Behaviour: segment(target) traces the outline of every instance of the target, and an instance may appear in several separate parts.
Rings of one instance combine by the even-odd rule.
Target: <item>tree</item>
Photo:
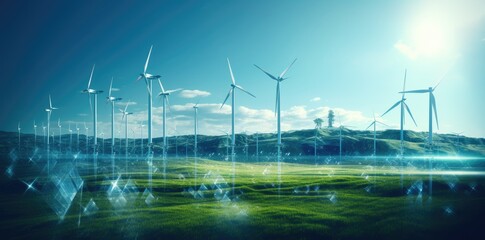
[[[313,120],[316,125],[315,128],[317,129],[321,129],[322,125],[323,121],[324,122],[321,118],[317,118]]]
[[[330,128],[334,127],[333,126],[335,115],[333,110],[329,110],[328,115],[328,127]]]

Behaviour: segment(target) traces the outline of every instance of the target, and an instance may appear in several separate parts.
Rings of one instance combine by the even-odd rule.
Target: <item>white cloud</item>
[[[315,97],[311,99],[310,102],[317,102],[321,100],[321,98],[319,97]]]
[[[416,59],[418,56],[418,51],[415,49],[400,41],[399,41],[394,44],[394,48],[395,48],[404,55],[412,60]]]
[[[180,97],[185,98],[191,98],[202,97],[206,97],[210,95],[211,95],[211,93],[206,91],[198,90],[182,90],[179,94]]]

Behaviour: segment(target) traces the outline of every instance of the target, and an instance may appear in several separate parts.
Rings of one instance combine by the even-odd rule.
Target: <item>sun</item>
[[[450,39],[448,33],[447,35],[448,30],[446,24],[436,21],[429,20],[422,22],[418,23],[413,32],[413,42],[414,40],[416,50],[422,55],[426,56],[431,57],[443,54],[448,51],[450,47]]]

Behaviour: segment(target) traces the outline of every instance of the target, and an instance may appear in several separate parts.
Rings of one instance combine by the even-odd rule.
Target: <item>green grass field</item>
[[[400,188],[400,172],[396,169],[381,167],[377,169],[362,165],[328,165],[282,164],[281,186],[278,190],[277,163],[238,163],[234,195],[232,195],[232,162],[198,159],[197,181],[194,177],[194,159],[168,159],[166,176],[164,178],[161,159],[154,159],[154,166],[158,168],[153,175],[153,201],[148,205],[142,193],[148,185],[146,161],[130,164],[128,174],[122,174],[117,185],[123,185],[130,178],[136,186],[139,193],[126,196],[127,202],[123,207],[114,207],[106,196],[112,182],[111,169],[105,168],[95,178],[89,165],[78,162],[84,182],[82,198],[80,192],[75,197],[65,217],[62,222],[49,206],[41,186],[46,181],[46,177],[37,179],[38,190],[26,190],[26,185],[19,180],[33,179],[27,163],[17,174],[18,180],[2,177],[0,201],[2,234],[7,238],[38,239],[94,238],[101,239],[121,238],[134,239],[252,239],[283,238],[312,239],[318,238],[351,239],[359,238],[364,239],[468,238],[479,236],[485,214],[485,177],[481,175],[445,175],[434,172],[432,200],[428,194],[428,173],[417,170],[405,172],[403,181],[404,189]],[[228,184],[221,185],[233,201],[220,201],[221,194],[212,188],[214,181],[220,175]],[[99,209],[94,215],[80,214],[80,204],[85,207],[92,197]],[[204,197],[196,198],[187,190],[195,185],[199,188],[202,183],[209,189],[202,192]],[[407,192],[412,185],[421,181],[423,185],[422,196],[416,191]],[[450,182],[456,185],[450,187]]]

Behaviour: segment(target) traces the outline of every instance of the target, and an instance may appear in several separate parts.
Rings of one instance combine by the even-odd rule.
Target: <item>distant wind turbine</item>
[[[59,117],[57,124],[59,129],[59,152],[61,152],[62,136],[62,127],[61,122]]]
[[[170,94],[179,91],[183,89],[179,88],[174,90],[168,90],[166,92],[159,78],[158,81],[161,91],[158,96],[162,98],[163,116],[162,128],[163,130],[163,157],[166,158],[167,152],[167,148],[166,129],[166,107],[169,106],[169,99],[168,99]]]
[[[107,98],[107,101],[111,103],[112,112],[111,113],[111,154],[115,153],[114,152],[115,141],[114,136],[114,123],[115,125],[114,117],[115,113],[114,115],[115,102],[122,100],[122,98],[119,98],[112,96],[112,89],[113,79],[112,77],[110,84],[109,90],[109,94]]]
[[[36,146],[37,140],[36,142],[37,134],[37,126],[35,120],[34,121],[33,127],[34,129],[34,144],[35,148]]]
[[[57,108],[52,106],[51,96],[49,94],[49,107],[44,110],[47,112],[47,145],[51,144],[50,143],[49,135],[50,133],[50,121],[51,115],[53,111],[59,109]]]
[[[370,128],[372,125],[373,127],[373,156],[376,156],[376,126],[378,123],[389,127],[388,125],[376,120],[375,116],[374,114],[374,119],[372,123],[366,128],[366,130]]]
[[[45,127],[44,123],[42,123],[43,135],[44,145],[46,141],[46,125]]]
[[[101,90],[96,90],[91,88],[91,83],[95,66],[94,64],[93,66],[88,83],[87,88],[81,92],[88,94],[89,99],[90,107],[93,112],[93,129],[94,147],[94,151],[96,151],[97,141],[97,95],[104,92]],[[91,94],[94,95],[94,109],[91,102],[91,101]]]
[[[197,158],[197,140],[198,122],[198,103],[197,103],[193,106],[194,112],[194,158]]]
[[[119,110],[122,114],[122,121],[124,118],[125,122],[125,157],[127,157],[128,151],[128,115],[130,115],[134,113],[130,112],[127,111],[128,105],[130,101],[128,101],[125,106],[124,110],[120,109]],[[126,158],[125,167],[125,173],[127,170],[127,160]]]
[[[19,152],[20,150],[21,142],[20,137],[21,131],[20,133],[21,130],[20,125],[20,121],[18,124],[18,140]]]
[[[70,143],[69,148],[70,146],[70,151],[72,151],[72,138],[73,132],[71,128],[71,122],[69,122],[68,129],[68,131],[70,135]]]
[[[295,57],[295,60],[277,77],[274,76],[255,64],[253,65],[259,69],[272,79],[276,81],[277,82],[276,93],[275,113],[277,116],[277,135],[278,167],[278,180],[280,184],[281,182],[280,176],[281,174],[281,161],[280,163],[281,157],[281,123],[280,118],[281,114],[280,109],[280,83],[284,80],[285,80],[284,76],[294,63],[297,59]]]
[[[79,140],[80,132],[80,127],[79,129],[77,122],[76,124],[77,138],[77,149],[78,153],[80,151],[79,144],[80,138]]]

